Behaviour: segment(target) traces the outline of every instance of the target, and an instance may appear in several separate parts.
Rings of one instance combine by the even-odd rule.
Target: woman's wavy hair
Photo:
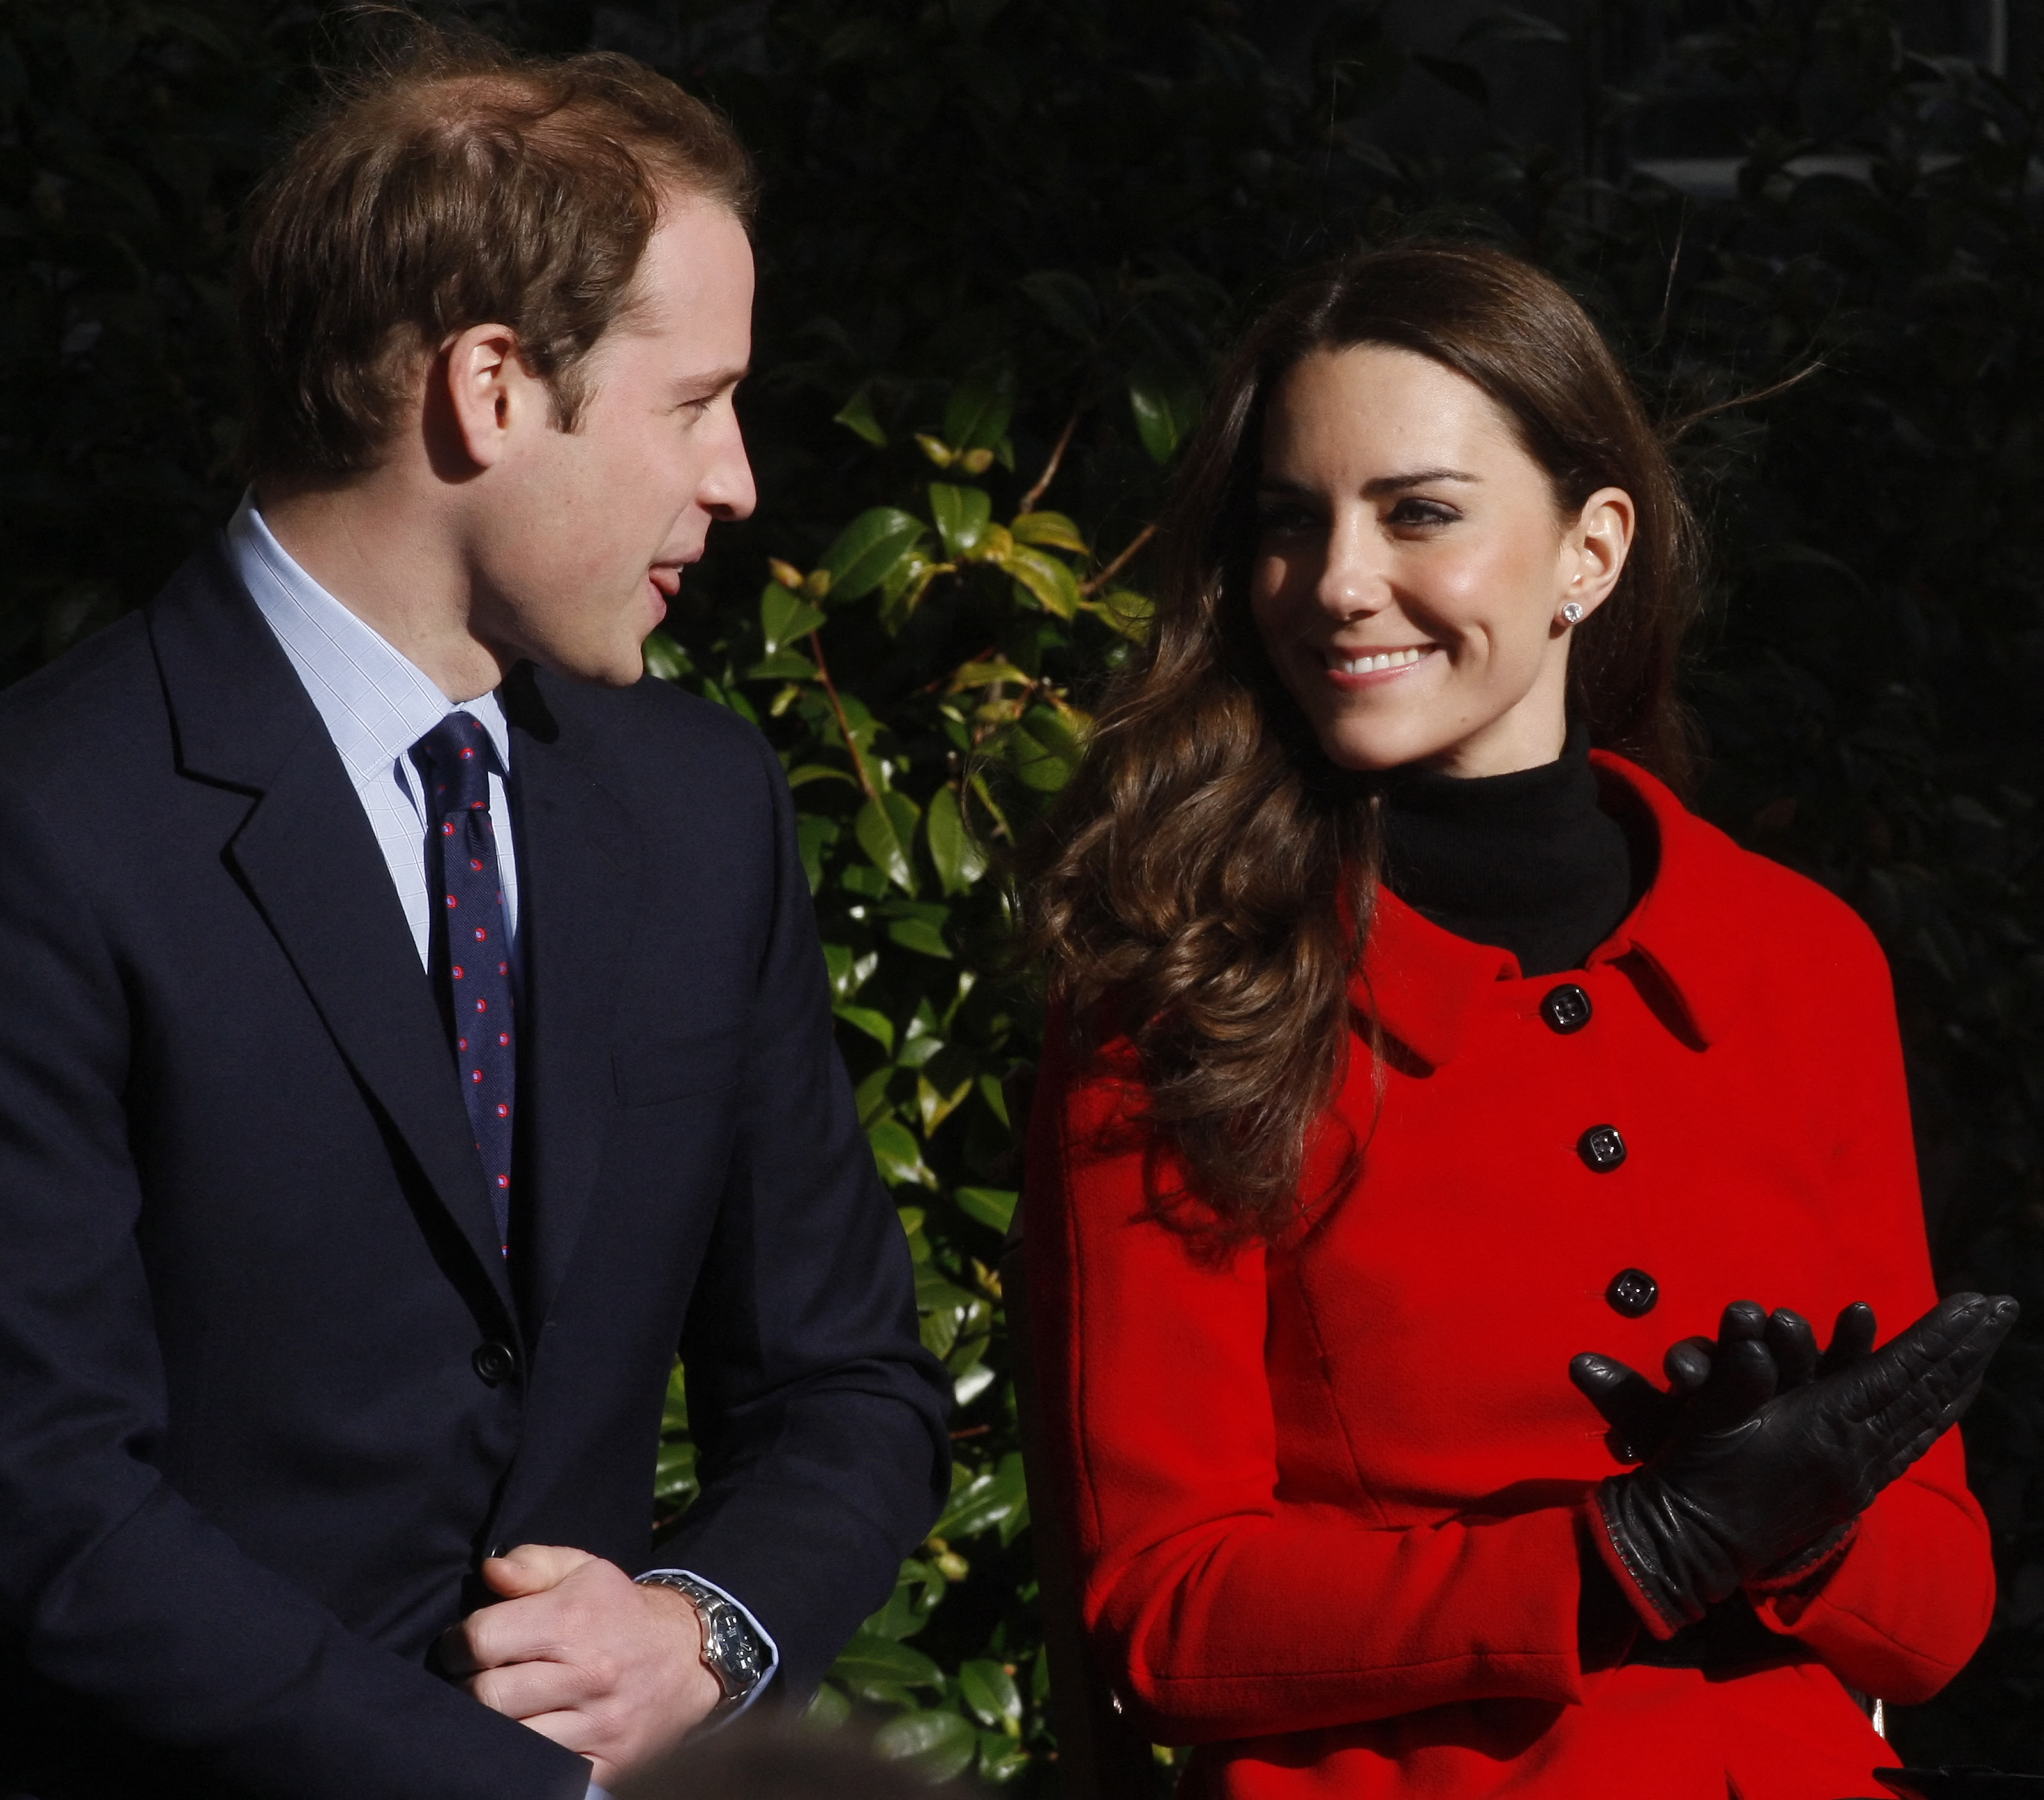
[[[1280,1233],[1310,1205],[1300,1187],[1314,1127],[1343,1076],[1355,1018],[1350,1002],[1375,901],[1381,840],[1371,783],[1331,765],[1266,659],[1247,601],[1264,417],[1272,393],[1309,354],[1380,344],[1421,354],[1469,379],[1501,409],[1551,481],[1558,514],[1572,517],[1598,488],[1621,487],[1635,505],[1635,534],[1617,588],[1572,634],[1570,702],[1596,744],[1622,753],[1682,790],[1692,771],[1691,730],[1674,686],[1681,642],[1698,607],[1696,525],[1665,448],[1619,362],[1582,308],[1554,279],[1516,257],[1479,244],[1420,240],[1358,254],[1300,282],[1254,324],[1220,378],[1159,521],[1157,606],[1148,641],[1108,687],[1087,756],[1026,860],[1024,956],[1040,969],[1082,1059],[1124,1037],[1140,1060],[1145,1125],[1173,1169],[1174,1195],[1230,1237]],[[1352,1180],[1360,1151],[1352,1146],[1333,1189]]]

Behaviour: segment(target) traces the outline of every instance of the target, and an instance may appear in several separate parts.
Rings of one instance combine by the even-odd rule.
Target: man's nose
[[[734,414],[725,440],[708,469],[698,489],[698,502],[713,518],[730,521],[740,521],[752,514],[757,502],[756,486],[740,428]]]

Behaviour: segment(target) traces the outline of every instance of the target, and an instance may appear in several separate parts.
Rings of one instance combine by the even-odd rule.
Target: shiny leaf
[[[770,656],[821,626],[825,621],[825,614],[779,581],[769,583],[763,591],[759,613],[765,652]]]
[[[939,928],[923,919],[910,917],[893,920],[887,926],[887,934],[891,941],[927,956],[949,960],[953,954]]]
[[[1001,564],[1016,583],[1048,611],[1060,619],[1069,620],[1075,617],[1082,599],[1076,578],[1068,565],[1055,556],[1031,546],[1017,544]]]
[[[906,795],[890,791],[863,804],[855,822],[855,837],[874,866],[904,890],[912,894],[915,892],[915,879],[911,858],[911,849],[920,816],[918,809]]]
[[[1011,521],[1009,528],[1016,541],[1059,549],[1081,555],[1088,554],[1088,548],[1074,521],[1063,513],[1048,510],[1041,510],[1019,515]]]
[[[829,597],[836,601],[859,599],[879,587],[897,563],[912,548],[926,529],[920,520],[897,508],[882,506],[870,509],[855,518],[830,546],[820,565],[830,576]]]
[[[983,488],[939,483],[931,484],[928,490],[933,517],[947,557],[960,558],[980,545],[991,519],[991,498]]]
[[[892,1052],[894,1037],[893,1026],[886,1014],[870,1008],[847,1004],[840,1004],[833,1008],[834,1016],[874,1039],[886,1052]]]
[[[867,1136],[882,1179],[890,1184],[913,1183],[931,1187],[935,1179],[922,1160],[920,1148],[912,1133],[897,1119],[886,1117],[867,1128]]]
[[[943,890],[947,894],[965,892],[982,877],[988,866],[986,857],[968,827],[955,789],[946,785],[932,795],[924,822],[926,846]]]
[[[983,1725],[997,1728],[1020,1721],[1022,1709],[1021,1697],[1013,1679],[1001,1663],[983,1658],[963,1662],[958,1672],[960,1696]]]

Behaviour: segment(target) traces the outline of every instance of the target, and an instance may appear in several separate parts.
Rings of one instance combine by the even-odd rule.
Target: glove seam
[[[1618,1478],[1600,1483],[1594,1497],[1596,1528],[1603,1543],[1612,1554],[1604,1559],[1608,1565],[1615,1556],[1617,1565],[1613,1572],[1622,1575],[1622,1585],[1646,1603],[1643,1608],[1635,1603],[1634,1607],[1654,1636],[1663,1641],[1673,1637],[1687,1621],[1670,1616],[1647,1584],[1650,1576],[1642,1560],[1612,1524],[1611,1502]]]

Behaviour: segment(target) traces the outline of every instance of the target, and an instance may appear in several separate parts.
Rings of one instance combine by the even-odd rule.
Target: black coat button
[[[1557,1033],[1570,1034],[1581,1029],[1591,1019],[1593,1010],[1589,998],[1581,986],[1566,983],[1550,990],[1541,1002],[1539,1009],[1545,1022]]]
[[[494,1387],[505,1380],[517,1371],[517,1358],[514,1352],[505,1344],[493,1340],[481,1344],[472,1352],[471,1363],[476,1374],[485,1383]]]
[[[1616,1127],[1607,1124],[1593,1126],[1582,1134],[1577,1146],[1579,1156],[1592,1171],[1600,1173],[1613,1171],[1626,1160],[1627,1152],[1623,1140]]]
[[[1658,1298],[1658,1283],[1648,1273],[1636,1268],[1626,1268],[1613,1277],[1604,1294],[1608,1304],[1623,1316],[1631,1318],[1640,1317],[1654,1308]]]

